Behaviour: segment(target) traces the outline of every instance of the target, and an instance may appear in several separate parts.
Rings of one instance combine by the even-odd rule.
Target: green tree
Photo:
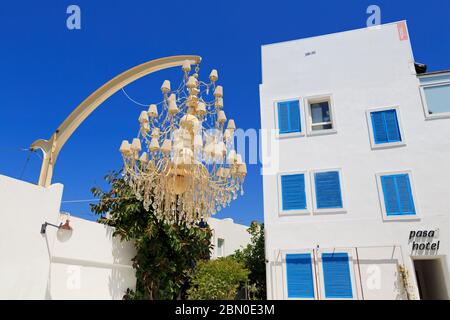
[[[188,291],[188,298],[192,300],[232,300],[236,298],[238,289],[247,282],[249,272],[242,264],[231,257],[226,257],[213,260],[199,262],[191,280],[191,287]]]
[[[249,278],[249,288],[253,288],[253,289],[254,299],[265,300],[266,298],[266,268],[265,247],[264,228],[264,224],[259,224],[253,221],[248,230],[251,236],[251,243],[247,245],[247,247],[241,250],[237,250],[234,255],[235,259],[240,262],[250,271]]]
[[[188,224],[180,219],[172,224],[165,223],[157,219],[151,210],[146,212],[141,201],[137,200],[128,184],[117,173],[113,172],[104,178],[111,186],[111,190],[106,192],[97,187],[92,188],[92,193],[100,200],[98,204],[91,204],[92,211],[102,217],[98,221],[115,228],[114,235],[125,241],[134,241],[137,253],[133,260],[133,267],[136,271],[137,282],[135,291],[129,289],[123,299],[184,299],[189,285],[190,275],[198,262],[209,258],[211,246],[211,231],[207,228],[202,228],[194,224]]]

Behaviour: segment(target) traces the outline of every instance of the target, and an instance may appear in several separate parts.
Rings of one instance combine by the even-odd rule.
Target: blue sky
[[[218,69],[220,80],[225,92],[225,109],[229,118],[234,118],[238,126],[245,129],[260,127],[259,97],[258,86],[261,80],[260,47],[265,44],[332,33],[365,27],[367,18],[366,9],[371,3],[381,7],[381,22],[385,23],[407,19],[416,61],[428,64],[430,71],[450,69],[449,13],[450,2],[446,0],[410,1],[302,1],[156,1],[46,0],[42,1],[4,1],[0,7],[0,32],[1,36],[0,65],[1,69],[0,88],[0,174],[33,182],[37,182],[40,165],[40,158],[34,153],[27,162],[28,152],[22,151],[38,138],[48,138],[72,110],[91,93],[111,78],[131,67],[154,58],[183,54],[197,54],[202,56],[201,76],[206,78],[212,68]],[[106,187],[102,177],[110,170],[121,168],[121,157],[118,150],[121,140],[133,138],[138,128],[137,118],[142,108],[126,99],[119,91],[108,100],[83,123],[66,144],[58,158],[53,181],[64,183],[63,201],[91,199],[90,188],[95,185]],[[262,179],[258,165],[250,165],[244,195],[215,217],[231,217],[237,222],[248,224],[253,220],[263,221]],[[128,86],[125,90],[136,100],[149,104],[160,99],[159,87],[164,79],[179,80],[179,70],[170,70],[148,76]],[[81,30],[70,31],[66,27],[66,9],[71,3],[81,7]],[[63,202],[62,209],[82,218],[95,219],[89,209],[88,202],[77,203]]]

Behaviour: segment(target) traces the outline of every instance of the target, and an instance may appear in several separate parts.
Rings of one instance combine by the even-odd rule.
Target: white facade
[[[228,256],[233,254],[236,250],[244,248],[250,243],[250,235],[247,231],[248,227],[244,225],[234,223],[233,219],[229,218],[222,219],[210,218],[209,217],[208,222],[213,234],[211,241],[214,247],[214,248],[211,254],[211,259]]]
[[[45,221],[57,225],[61,222],[60,209],[63,187],[60,183],[45,188],[0,175],[0,218],[3,224],[0,234],[0,299],[121,299],[127,288],[135,288],[135,279],[134,270],[131,265],[131,259],[135,254],[134,246],[130,243],[124,242],[112,237],[113,228],[70,216],[70,224],[73,228],[70,238],[49,225],[44,235],[40,234],[41,226]]]
[[[448,299],[450,290],[449,263],[450,245],[450,202],[448,181],[450,181],[450,119],[446,117],[427,118],[421,95],[421,84],[427,76],[417,76],[405,21],[376,27],[262,46],[262,83],[260,87],[262,129],[279,130],[278,102],[297,100],[300,105],[301,132],[278,133],[271,142],[279,148],[278,161],[273,172],[266,169],[264,177],[264,214],[266,235],[267,281],[268,299],[289,299],[288,288],[286,255],[306,253],[311,256],[312,265],[313,299],[326,299],[323,253],[346,253],[348,257],[352,299],[403,299],[408,298],[397,265],[404,265],[409,272],[410,286],[408,290],[410,299],[431,296]],[[384,174],[405,172],[409,175],[416,215],[391,216],[387,213],[380,178]],[[318,209],[314,173],[326,170],[339,172],[342,204],[340,209]],[[401,141],[380,145],[376,143],[370,113],[387,109],[396,109]],[[282,211],[281,176],[296,173],[304,174],[306,209]],[[313,131],[310,104],[328,100],[333,130]],[[412,241],[433,242],[435,250],[412,251]],[[432,238],[410,238],[411,231],[436,231]],[[431,259],[435,262],[419,272],[421,259]],[[269,154],[269,140],[264,140],[262,153]],[[422,286],[419,293],[416,271]]]
[[[0,234],[0,299],[122,299],[127,288],[134,289],[136,281],[131,259],[135,256],[135,248],[131,242],[123,242],[112,236],[113,228],[95,222],[73,217],[69,218],[73,231],[69,234],[50,226],[46,227],[46,235],[40,233],[42,223],[47,222],[57,225],[61,222],[65,222],[66,216],[59,214],[63,189],[63,185],[55,184],[46,188],[0,175],[0,219],[2,223],[2,230]],[[216,246],[211,254],[213,258],[230,255],[236,250],[246,246],[251,241],[246,226],[235,224],[230,218],[222,220],[211,218],[208,222],[213,231],[212,243],[217,244],[218,239],[223,239],[223,248],[219,256]]]

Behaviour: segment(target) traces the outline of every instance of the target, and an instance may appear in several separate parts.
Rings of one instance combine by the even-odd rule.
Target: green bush
[[[199,262],[193,275],[191,281],[191,288],[187,290],[189,300],[232,300],[236,298],[237,292],[240,287],[247,282],[249,271],[240,263],[231,257],[224,258],[220,258],[216,260],[204,261]]]

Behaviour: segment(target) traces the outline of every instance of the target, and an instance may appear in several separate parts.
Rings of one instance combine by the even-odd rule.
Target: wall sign
[[[435,254],[438,252],[440,245],[440,241],[436,239],[438,237],[439,229],[434,230],[422,230],[410,231],[409,238],[409,243],[411,243],[411,248],[413,252],[424,254]]]

